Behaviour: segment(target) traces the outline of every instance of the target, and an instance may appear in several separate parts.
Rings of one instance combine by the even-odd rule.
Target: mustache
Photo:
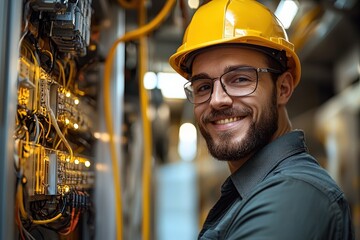
[[[246,108],[238,109],[228,108],[230,109],[216,110],[212,109],[212,111],[208,114],[203,116],[202,118],[202,122],[204,123],[208,123],[216,120],[220,118],[223,118],[239,116],[244,116],[251,115],[253,111],[252,110],[251,108]]]

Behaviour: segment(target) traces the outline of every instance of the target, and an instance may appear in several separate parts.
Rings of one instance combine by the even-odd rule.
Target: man
[[[200,130],[207,143],[210,153],[217,159],[227,161],[231,172],[230,176],[222,186],[221,197],[210,212],[199,235],[199,239],[284,239],[288,240],[303,239],[354,239],[348,204],[341,190],[326,172],[307,151],[303,132],[292,129],[286,110],[286,105],[300,80],[300,63],[293,46],[288,40],[285,30],[273,14],[258,2],[246,0],[212,0],[200,7],[195,14],[185,33],[183,44],[169,60],[172,67],[189,81],[184,87],[189,101],[194,104],[194,114]]]

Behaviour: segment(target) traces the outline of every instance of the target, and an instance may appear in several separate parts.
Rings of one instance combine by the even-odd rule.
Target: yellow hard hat
[[[177,52],[170,57],[169,62],[176,72],[187,79],[190,72],[188,61],[191,54],[204,48],[221,44],[238,43],[254,46],[264,47],[286,52],[287,62],[287,68],[293,76],[295,86],[300,82],[301,68],[299,59],[294,50],[294,45],[289,42],[286,32],[281,23],[269,9],[254,0],[212,0],[200,7],[195,13],[184,34],[183,43],[177,50]]]

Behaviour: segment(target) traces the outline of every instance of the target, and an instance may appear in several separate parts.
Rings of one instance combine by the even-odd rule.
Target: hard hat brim
[[[205,48],[218,45],[231,44],[237,43],[241,46],[240,44],[245,44],[254,45],[254,47],[259,46],[271,48],[280,51],[284,50],[286,52],[288,71],[292,73],[294,80],[294,87],[296,87],[300,80],[301,72],[301,66],[300,61],[298,57],[291,48],[282,43],[281,46],[278,42],[283,40],[277,39],[273,39],[273,41],[269,41],[268,39],[255,36],[244,36],[240,37],[236,37],[217,40],[211,41],[204,44],[192,45],[190,49],[183,45],[178,48],[178,51],[169,58],[169,63],[174,70],[182,76],[188,80],[190,72],[188,68],[189,64],[187,63],[189,55],[195,52]]]

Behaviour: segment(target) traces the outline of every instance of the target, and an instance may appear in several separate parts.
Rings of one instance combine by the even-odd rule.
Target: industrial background
[[[229,174],[226,164],[218,162],[209,155],[203,140],[197,132],[192,114],[192,105],[186,102],[182,86],[185,81],[170,68],[168,59],[180,45],[185,28],[196,8],[207,0],[25,0],[21,1],[1,0],[0,5],[0,78],[0,239],[180,239],[195,239],[209,209],[219,196],[221,184]],[[304,129],[310,150],[343,189],[350,203],[357,239],[360,237],[360,0],[301,0],[297,1],[261,0],[268,7],[281,16],[280,6],[286,2],[295,7],[288,29],[289,40],[294,43],[302,64],[301,81],[287,108],[294,128]],[[285,8],[285,18],[293,13]]]

